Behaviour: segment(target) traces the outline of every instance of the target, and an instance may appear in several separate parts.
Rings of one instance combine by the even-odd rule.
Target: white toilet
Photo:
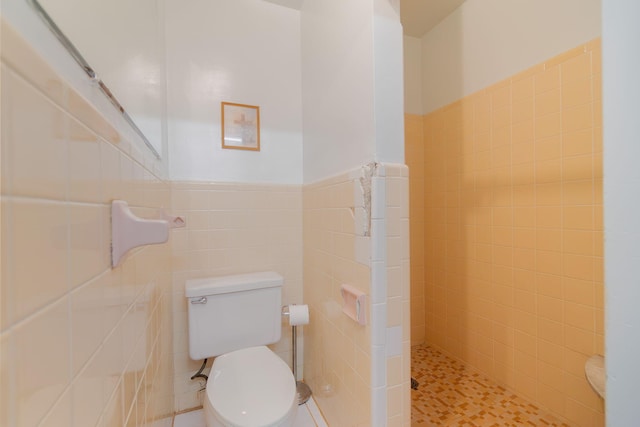
[[[207,427],[251,427],[292,426],[297,410],[296,382],[288,365],[265,345],[279,341],[281,334],[281,292],[283,278],[275,272],[256,273],[188,280],[185,287],[185,294],[188,299],[189,339],[190,357],[195,360],[216,356],[207,383],[204,410]]]

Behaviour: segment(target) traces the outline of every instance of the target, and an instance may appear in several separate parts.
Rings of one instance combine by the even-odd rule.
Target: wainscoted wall
[[[8,426],[130,426],[143,425],[173,413],[173,368],[170,265],[169,244],[146,247],[133,251],[119,267],[112,269],[110,255],[110,200],[126,199],[138,215],[151,217],[169,204],[169,186],[154,172],[160,169],[158,160],[141,145],[119,132],[62,79],[3,21],[2,26],[2,162],[1,167],[2,189],[2,262],[0,335],[0,424]]]
[[[302,190],[300,185],[277,185],[175,182],[171,185],[173,212],[186,218],[187,227],[172,230],[171,236],[173,252],[172,264],[173,270],[175,378],[175,406],[177,412],[201,406],[203,395],[199,391],[203,385],[200,381],[193,381],[189,378],[200,368],[202,361],[191,361],[188,351],[188,334],[187,301],[184,295],[184,287],[186,279],[271,270],[283,274],[284,282],[282,304],[305,302],[302,297]],[[283,322],[281,341],[271,347],[291,366],[291,328]],[[302,334],[303,328],[298,328],[298,375],[302,378],[303,343]],[[218,328],[224,325],[211,325]]]
[[[302,163],[283,172],[284,180],[268,169],[244,170],[241,176],[260,176],[259,181],[279,181],[272,185],[165,181],[167,163],[154,158],[123,123],[118,115],[57,44],[44,61],[2,24],[2,237],[2,300],[0,316],[0,424],[27,426],[140,426],[202,404],[201,383],[188,380],[201,364],[188,358],[185,281],[189,278],[272,269],[285,275],[283,304],[305,301],[324,286],[306,288],[303,301],[303,210]],[[306,338],[317,336],[331,346],[318,352],[318,359],[332,362],[324,367],[304,363],[336,380],[337,394],[326,388],[313,389],[337,425],[410,425],[409,356],[409,277],[407,171],[403,165],[376,165],[368,176],[371,194],[353,193],[340,207],[362,219],[366,200],[371,201],[369,237],[364,238],[364,222],[352,223],[351,237],[332,236],[332,264],[323,264],[322,276],[354,284],[369,294],[369,326],[345,326],[313,306],[310,327],[299,328]],[[161,208],[186,217],[186,228],[172,230],[169,243],[136,249],[116,270],[110,267],[110,201],[125,199],[139,216],[156,217]],[[386,149],[379,156],[395,160],[401,139],[385,137],[399,128],[394,120],[380,124],[376,140],[371,119],[364,127],[356,126],[347,134],[352,155],[345,160],[376,158],[374,142]],[[279,121],[266,109],[263,124],[276,123],[271,152],[265,139],[264,151],[281,163],[303,153],[301,144],[284,154],[281,135],[295,146],[300,134],[299,118],[278,112]],[[349,63],[357,70],[371,66],[371,28],[377,35],[400,30],[396,17],[371,22],[373,10],[363,2],[352,15],[362,12],[365,39],[348,35],[358,45],[367,45],[363,63]],[[35,43],[44,28],[26,31],[37,18],[15,6],[11,15],[22,31],[43,53],[48,43]],[[287,362],[291,361],[290,328],[284,324],[282,340],[272,348]],[[266,3],[260,5],[281,16],[296,36],[298,12],[277,10]],[[352,72],[360,97],[370,98],[371,69],[366,69],[367,80]],[[317,148],[326,147],[325,130],[315,114]],[[359,168],[356,176],[346,177],[354,192],[363,177]],[[73,82],[73,88],[49,69],[49,62]],[[333,156],[324,165],[311,158],[309,166],[334,168]],[[320,11],[337,6],[336,16],[345,10],[342,3],[320,5]],[[302,368],[304,342],[300,339],[299,375],[307,377]],[[376,67],[399,66],[398,54],[392,62],[382,61]],[[335,105],[321,101],[309,105],[334,109]],[[323,218],[314,216],[320,230],[328,229]],[[298,39],[288,37],[288,46],[296,52]],[[225,156],[240,159],[242,154],[225,149]],[[354,21],[341,19],[349,35]],[[201,148],[207,149],[212,138],[200,138]],[[335,208],[323,198],[318,208]],[[229,168],[228,180],[241,170]],[[333,147],[340,152],[343,134]],[[347,261],[349,272],[337,274]],[[336,343],[347,343],[348,355]],[[185,167],[186,178],[198,179]],[[393,153],[383,144],[392,141]],[[343,87],[344,75],[335,75]],[[343,55],[350,52],[341,41]],[[355,113],[356,125],[363,116]],[[310,52],[314,61],[322,57]]]
[[[187,302],[184,296],[184,282],[192,278],[275,269],[285,277],[283,304],[304,302],[310,305],[310,324],[299,329],[298,375],[309,383],[325,416],[339,425],[367,425],[389,419],[390,425],[409,425],[409,333],[408,184],[406,167],[394,165],[378,165],[368,176],[369,184],[361,184],[362,170],[307,186],[177,182],[171,184],[172,212],[186,217],[187,227],[172,230],[174,306],[175,407],[177,412],[202,405],[201,382],[188,379],[201,366],[201,361],[192,361],[188,355]],[[369,325],[362,328],[342,314],[339,286],[348,282],[370,295]],[[287,363],[291,363],[291,328],[283,323],[282,338],[273,348]],[[364,188],[369,188],[372,213],[371,223],[366,221]],[[303,265],[305,278],[303,299]],[[303,264],[303,234],[305,240]]]
[[[424,116],[421,129],[417,116],[407,116],[407,161],[411,168],[412,237],[424,232],[424,244],[412,244],[414,308],[425,298],[424,314],[417,308],[413,316],[414,342],[423,341],[420,329],[424,320],[424,340],[442,349],[577,426],[603,426],[603,405],[584,379],[584,361],[593,353],[603,353],[603,280],[601,58],[600,40],[594,40],[524,71],[512,77]],[[424,274],[419,261],[415,258],[423,258]],[[423,155],[424,164],[414,159]]]
[[[305,333],[305,378],[313,390],[316,401],[330,425],[410,425],[409,322],[408,187],[406,166],[373,164],[304,187],[304,294],[311,311],[311,322]],[[342,314],[341,284],[350,284],[368,295],[368,325],[362,326]]]

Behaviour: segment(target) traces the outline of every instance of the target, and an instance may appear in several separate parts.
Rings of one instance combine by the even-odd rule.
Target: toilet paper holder
[[[294,378],[296,381],[296,386],[298,401],[298,405],[302,405],[308,401],[312,394],[310,387],[306,383],[297,380],[297,324],[291,322],[290,316],[291,312],[289,304],[282,307],[281,313],[283,317],[288,317],[292,328],[292,369]],[[304,308],[308,310],[308,308],[305,304]]]

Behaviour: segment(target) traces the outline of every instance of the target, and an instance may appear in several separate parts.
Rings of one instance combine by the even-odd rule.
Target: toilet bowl
[[[281,289],[284,279],[274,271],[248,274],[188,280],[185,287],[185,294],[188,300],[189,338],[189,354],[193,360],[215,357],[206,386],[206,395],[203,405],[207,427],[292,427],[297,410],[297,399],[296,382],[287,364],[265,345],[278,342],[281,336]]]
[[[284,427],[292,426],[297,410],[296,385],[290,370],[286,363],[265,346],[259,346],[240,350],[217,357],[214,362],[209,377],[204,405],[205,418],[209,427],[280,426]]]

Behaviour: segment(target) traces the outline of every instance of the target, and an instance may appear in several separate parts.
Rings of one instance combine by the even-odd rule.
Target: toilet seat
[[[292,425],[297,409],[296,386],[292,373],[285,362],[265,346],[258,346],[239,350],[219,356],[215,359],[210,373],[206,389],[205,413],[209,409],[221,425],[233,427],[259,427]]]

